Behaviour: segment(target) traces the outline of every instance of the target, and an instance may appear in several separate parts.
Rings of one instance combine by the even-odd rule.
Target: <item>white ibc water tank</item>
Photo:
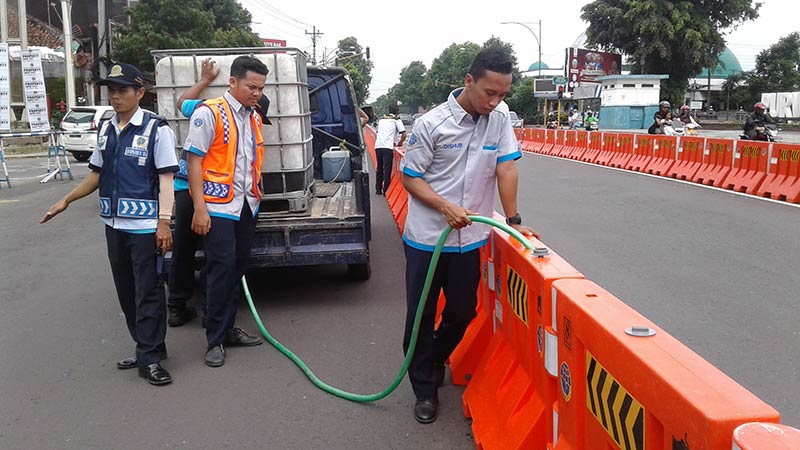
[[[156,65],[156,88],[159,114],[164,115],[175,128],[179,146],[184,142],[189,121],[181,115],[176,105],[181,94],[200,78],[202,60],[211,57],[220,69],[218,77],[200,94],[200,98],[215,98],[223,95],[229,87],[230,66],[235,58],[243,54],[254,56],[266,64],[269,71],[263,91],[271,101],[267,116],[273,124],[263,126],[265,144],[262,170],[268,178],[280,177],[283,181],[266,186],[265,194],[286,194],[290,192],[307,191],[313,182],[313,153],[309,98],[305,55],[301,52],[290,49],[273,50],[264,48],[262,53],[237,53],[236,49],[159,51],[155,54],[160,57]]]

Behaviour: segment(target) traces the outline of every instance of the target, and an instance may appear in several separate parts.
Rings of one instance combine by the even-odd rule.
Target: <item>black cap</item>
[[[266,95],[262,93],[262,95],[254,107],[256,111],[260,116],[263,123],[271,125],[271,121],[267,118],[267,114],[269,109],[270,101]]]
[[[140,70],[134,66],[129,64],[121,63],[119,64],[114,64],[110,69],[108,76],[104,79],[98,82],[97,85],[105,85],[114,84],[137,87],[144,87],[142,74]]]

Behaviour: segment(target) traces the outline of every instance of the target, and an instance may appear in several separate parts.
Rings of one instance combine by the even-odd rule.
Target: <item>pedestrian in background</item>
[[[171,383],[173,378],[159,363],[167,357],[165,342],[166,328],[166,311],[164,289],[158,284],[157,253],[162,254],[171,248],[172,240],[169,225],[173,204],[173,174],[178,168],[175,152],[175,135],[163,118],[141,109],[138,104],[145,92],[141,71],[129,64],[116,64],[111,67],[108,77],[97,84],[108,86],[108,96],[115,113],[99,130],[96,145],[89,163],[90,172],[78,186],[50,208],[41,220],[43,224],[63,211],[74,201],[87,196],[99,188],[101,219],[104,223],[108,254],[115,286],[130,335],[136,343],[135,355],[117,362],[118,369],[138,368],[139,375],[155,386]]]
[[[233,326],[239,299],[237,285],[246,270],[254,236],[256,220],[261,198],[261,171],[263,155],[262,120],[254,108],[262,96],[268,70],[262,61],[250,56],[239,56],[233,62],[230,69],[229,88],[222,97],[205,100],[192,114],[184,148],[189,152],[187,159],[189,185],[194,207],[192,230],[204,238],[206,261],[206,326],[207,348],[204,362],[212,368],[225,364],[226,346],[247,346],[260,345],[263,341]]]
[[[394,154],[394,147],[403,145],[405,138],[405,126],[402,121],[398,117],[399,109],[396,104],[388,106],[388,114],[378,121],[377,132],[375,147],[377,159],[376,178],[376,183],[375,187],[377,195],[382,195],[387,191],[390,185],[391,179]],[[400,138],[399,142],[395,143],[398,134]]]
[[[512,80],[512,63],[507,54],[497,48],[487,48],[478,53],[465,76],[465,86],[451,92],[447,101],[419,118],[412,131],[401,166],[403,185],[409,193],[408,213],[403,237],[406,260],[407,317],[403,347],[407,353],[417,309],[432,254],[441,233],[448,224],[455,229],[447,239],[435,273],[421,321],[416,349],[408,373],[416,399],[414,414],[419,423],[430,423],[436,419],[438,408],[438,387],[443,383],[445,372],[444,363],[461,340],[467,327],[476,314],[477,290],[480,277],[479,248],[487,242],[490,229],[487,225],[473,225],[468,215],[475,214],[491,217],[494,210],[495,184],[509,225],[529,236],[539,236],[531,229],[521,225],[522,221],[517,209],[517,191],[518,175],[515,161],[522,156],[510,122],[508,107],[503,100],[510,88]],[[439,327],[434,331],[434,321],[440,289],[444,291],[446,302]]]

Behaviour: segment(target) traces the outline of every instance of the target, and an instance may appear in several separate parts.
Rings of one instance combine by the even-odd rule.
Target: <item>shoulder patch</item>
[[[198,128],[203,126],[204,124],[204,120],[201,118],[195,118],[193,122],[193,126],[198,127]]]
[[[409,138],[408,145],[413,145],[417,142],[417,138],[415,134],[413,132]]]

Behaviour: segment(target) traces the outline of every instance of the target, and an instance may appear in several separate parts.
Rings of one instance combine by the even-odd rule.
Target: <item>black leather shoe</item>
[[[239,328],[234,327],[226,333],[225,338],[225,345],[233,347],[236,346],[254,346],[261,345],[262,341],[259,337],[255,336],[251,336]]]
[[[433,363],[433,367],[434,381],[436,382],[437,386],[441,387],[444,383],[445,376],[445,372],[446,368],[444,364]]]
[[[376,195],[381,195],[384,193],[380,190],[376,190]]]
[[[117,362],[117,369],[122,370],[132,369],[138,367],[138,361],[135,355],[134,356],[121,360]],[[162,361],[168,358],[166,350],[161,353],[160,358]]]
[[[197,312],[194,307],[180,306],[170,306],[168,309],[168,325],[171,327],[179,327],[197,317]]]
[[[146,379],[151,385],[164,385],[172,383],[172,378],[168,371],[161,367],[159,363],[151,364],[145,367],[139,367],[139,376]]]
[[[219,367],[224,365],[225,361],[226,351],[223,345],[219,345],[215,346],[209,347],[205,355],[205,364],[210,367]]]
[[[434,399],[427,399],[425,400],[418,400],[415,405],[414,412],[415,418],[419,423],[426,424],[434,422],[437,416],[438,400]]]

